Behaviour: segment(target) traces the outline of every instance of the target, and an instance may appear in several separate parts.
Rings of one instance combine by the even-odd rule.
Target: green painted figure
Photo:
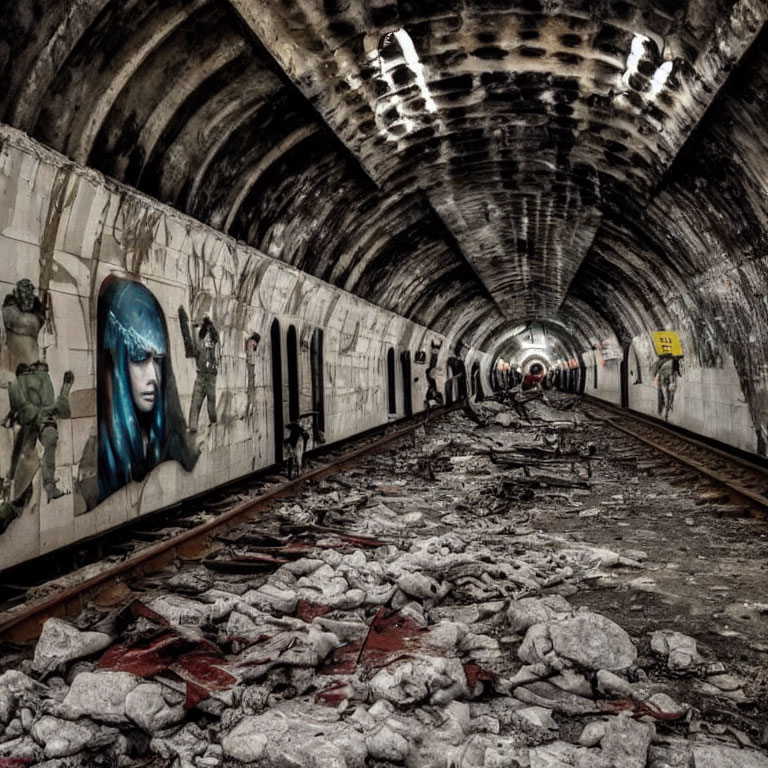
[[[66,494],[57,487],[55,477],[56,449],[58,441],[58,419],[71,418],[69,396],[74,379],[70,370],[65,373],[58,397],[56,397],[46,362],[39,361],[29,365],[22,363],[16,368],[16,379],[9,386],[10,413],[6,422],[8,426],[19,425],[20,429],[15,439],[9,476],[6,486],[6,498],[11,497],[0,508],[0,532],[4,531],[8,524],[18,516],[29,499],[32,482],[39,467],[42,471],[43,486],[49,502]],[[44,450],[41,464],[37,451],[38,441]]]
[[[6,334],[6,342],[9,352],[11,370],[15,370],[20,363],[31,365],[40,359],[40,351],[38,347],[38,335],[45,322],[45,311],[42,303],[36,295],[33,283],[27,279],[21,279],[17,284],[13,292],[5,297],[2,307],[2,316]]]
[[[209,421],[213,425],[217,422],[216,403],[216,384],[220,353],[219,334],[210,319],[206,316],[203,320],[197,338],[192,335],[187,314],[183,307],[179,307],[179,318],[186,356],[196,360],[197,374],[194,384],[189,416],[189,431],[193,433],[197,431],[200,412],[203,402],[207,402]]]

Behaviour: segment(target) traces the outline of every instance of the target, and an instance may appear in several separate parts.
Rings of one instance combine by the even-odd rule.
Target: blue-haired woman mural
[[[156,298],[143,284],[111,276],[102,285],[98,306],[99,355],[98,366],[98,501],[102,500],[132,481],[140,481],[157,465],[168,460],[178,461],[188,471],[194,467],[198,456],[189,442],[170,361],[168,332],[163,312]]]

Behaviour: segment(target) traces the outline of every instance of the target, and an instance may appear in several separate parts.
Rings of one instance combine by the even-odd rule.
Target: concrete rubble
[[[232,766],[344,768],[403,765],[409,768],[768,768],[765,733],[743,707],[749,682],[703,651],[693,637],[660,625],[641,636],[595,609],[579,603],[579,596],[597,584],[610,584],[615,572],[653,580],[645,551],[615,551],[563,533],[546,532],[535,524],[545,505],[563,497],[576,510],[602,479],[580,432],[583,414],[535,400],[521,410],[473,402],[471,420],[456,412],[394,451],[367,458],[365,469],[351,469],[307,488],[303,495],[228,536],[214,558],[135,583],[131,602],[108,610],[89,607],[72,622],[49,618],[33,653],[15,669],[0,667],[0,768],[31,766]],[[704,717],[701,702],[716,700],[721,719]],[[596,501],[606,513],[621,500]],[[513,453],[525,470],[511,469]],[[520,479],[536,480],[521,492]]]

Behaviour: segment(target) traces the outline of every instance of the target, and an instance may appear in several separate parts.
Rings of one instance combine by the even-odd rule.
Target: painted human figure
[[[542,383],[546,374],[543,364],[538,363],[533,363],[523,378],[521,389],[524,391],[534,390],[539,391],[542,387]]]
[[[36,465],[36,444],[39,440],[43,448],[42,471],[43,485],[49,502],[65,494],[56,486],[55,473],[55,454],[58,441],[58,419],[71,418],[69,396],[74,379],[72,372],[65,372],[58,397],[56,396],[46,362],[37,361],[31,365],[20,364],[17,368],[15,380],[9,386],[10,420],[21,427],[14,446],[11,468],[11,475],[13,479],[13,496],[18,499],[25,493],[35,474],[30,465]]]
[[[437,366],[442,343],[438,344],[432,339],[429,364],[425,372],[425,376],[427,381],[427,391],[425,396],[425,400],[427,415],[427,419],[432,408],[442,405],[444,401],[443,396],[438,390],[436,381],[434,375],[434,371]]]
[[[15,370],[19,364],[31,365],[37,362],[41,357],[38,345],[38,336],[45,322],[45,310],[39,298],[35,296],[35,287],[29,279],[22,279],[16,285],[15,289],[5,297],[2,307],[2,315],[6,333],[6,342],[9,349],[11,370]]]
[[[44,306],[35,295],[35,287],[29,279],[21,279],[13,291],[5,297],[2,307],[3,321],[11,365],[17,377],[8,387],[10,409],[4,425],[10,428],[20,426],[14,441],[9,474],[3,481],[3,501],[0,507],[0,532],[4,531],[13,520],[17,518],[31,497],[32,483],[38,469],[42,469],[43,486],[49,502],[65,494],[57,487],[55,476],[56,450],[58,439],[58,418],[70,418],[69,395],[74,378],[71,372],[65,372],[58,398],[55,394],[47,364],[40,360],[38,337],[46,318]],[[38,454],[38,441],[43,449],[42,463]]]
[[[144,285],[130,280],[110,278],[101,292],[99,306],[98,420],[99,428],[98,463],[98,502],[131,482],[142,480],[155,466],[167,460],[176,460],[187,470],[194,468],[197,458],[186,437],[184,420],[168,354],[168,339],[164,316],[157,299]]]
[[[246,341],[246,385],[247,401],[244,419],[249,419],[254,415],[256,399],[256,378],[255,371],[257,360],[257,351],[261,338],[258,333],[253,333]]]
[[[656,377],[658,389],[658,412],[659,416],[664,415],[665,420],[668,420],[669,412],[674,408],[674,399],[677,386],[677,380],[681,374],[679,358],[670,356],[661,356],[656,364]]]
[[[191,333],[188,316],[183,307],[179,307],[179,318],[186,356],[196,360],[197,372],[194,384],[189,416],[189,431],[193,433],[197,431],[200,412],[203,402],[207,402],[209,421],[213,425],[217,422],[216,403],[216,384],[220,354],[219,334],[208,316],[203,318],[197,338]]]

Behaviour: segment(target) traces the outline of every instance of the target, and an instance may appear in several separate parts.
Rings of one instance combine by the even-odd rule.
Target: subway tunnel
[[[694,430],[761,455],[766,453],[764,302],[761,291],[764,206],[764,11],[762,3],[493,3],[340,3],[180,2],[3,4],[1,122],[79,166],[91,168],[267,255],[448,337],[454,349],[486,353],[485,377],[507,335],[524,322],[544,322],[569,342],[572,361],[596,356],[609,373],[598,393],[620,399],[612,369],[626,352],[647,370],[656,356],[648,341],[653,331],[675,330],[686,355],[677,420]],[[642,385],[629,388],[629,404],[644,409],[651,396]]]
[[[434,409],[461,405],[482,428],[490,423],[486,405],[546,388],[567,411],[577,400],[644,416],[755,466],[768,467],[768,6],[760,0],[39,0],[0,0],[0,283],[4,298],[0,346],[0,571],[55,559],[66,550],[258,472],[282,472],[299,438],[319,451]]]

